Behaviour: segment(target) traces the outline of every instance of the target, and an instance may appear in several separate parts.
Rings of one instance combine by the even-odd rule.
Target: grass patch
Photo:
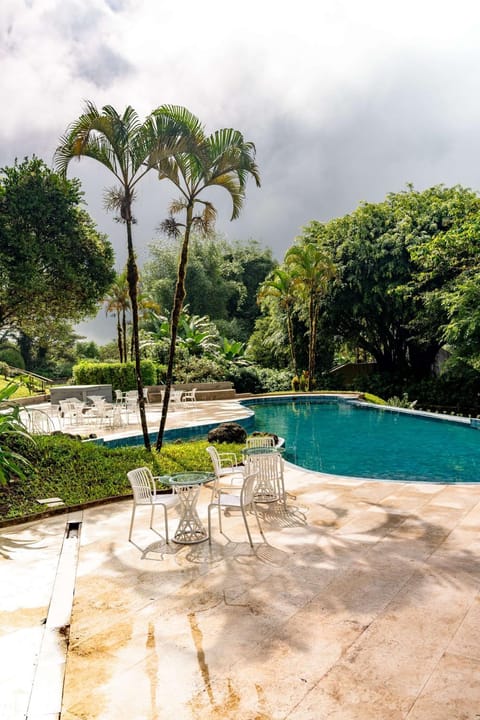
[[[117,496],[127,495],[131,492],[126,473],[133,468],[145,465],[149,467],[154,475],[167,475],[184,471],[212,471],[212,464],[205,448],[210,444],[207,440],[166,443],[160,453],[148,453],[142,446],[111,449],[91,443],[83,443],[69,436],[35,436],[35,445],[20,439],[15,440],[15,450],[22,453],[31,463],[24,480],[18,480],[0,489],[0,519],[17,519],[43,512],[45,508],[36,501],[40,498],[60,497],[67,507]],[[221,451],[235,452],[240,460],[242,444],[221,444]]]

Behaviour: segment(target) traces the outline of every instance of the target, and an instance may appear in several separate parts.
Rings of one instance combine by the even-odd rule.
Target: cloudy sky
[[[271,249],[279,261],[303,226],[313,219],[324,221],[352,211],[363,201],[381,201],[388,192],[401,191],[410,181],[418,190],[440,183],[480,188],[480,3],[476,0],[289,0],[244,0],[237,4],[218,0],[3,0],[0,21],[0,94],[2,109],[0,127],[0,168],[33,153],[51,164],[54,151],[68,124],[79,116],[86,99],[121,110],[131,104],[142,118],[161,103],[183,105],[200,118],[208,132],[223,127],[234,127],[256,145],[262,188],[250,184],[241,218],[231,223],[227,197],[212,197],[220,213],[217,228],[231,239],[255,239]],[[102,208],[102,189],[112,184],[108,175],[88,159],[71,165],[70,176],[77,175],[82,181],[89,212],[114,245],[119,270],[126,257],[123,229]],[[135,240],[140,263],[146,259],[157,225],[164,216],[173,189],[151,177],[141,186],[136,211]],[[97,341],[105,341],[105,323],[82,324],[81,330]]]

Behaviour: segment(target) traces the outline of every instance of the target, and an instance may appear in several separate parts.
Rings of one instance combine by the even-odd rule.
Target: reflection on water
[[[303,400],[257,404],[253,405],[257,430],[274,432],[285,439],[285,459],[308,469],[341,475],[385,479],[449,482],[480,482],[480,432],[468,426],[452,422],[434,420],[417,415],[378,410],[337,401],[311,402]]]

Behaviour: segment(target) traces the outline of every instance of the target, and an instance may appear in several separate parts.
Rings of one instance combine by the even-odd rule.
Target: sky
[[[310,220],[326,221],[353,211],[362,202],[379,202],[390,192],[403,191],[410,182],[418,191],[439,183],[480,189],[480,3],[476,0],[301,0],[245,0],[235,4],[220,0],[169,2],[162,0],[2,0],[0,19],[0,168],[34,153],[52,167],[53,153],[68,125],[80,115],[87,100],[122,111],[130,104],[142,119],[162,103],[185,106],[201,120],[207,133],[233,126],[255,145],[262,187],[249,183],[241,216],[232,222],[228,195],[210,195],[218,210],[217,230],[233,241],[255,239],[279,260]],[[70,164],[69,177],[80,177],[89,213],[114,246],[118,271],[126,261],[124,229],[104,210],[102,194],[113,183],[107,172],[92,161],[85,159]],[[134,240],[140,266],[148,259],[148,251],[175,191],[167,182],[159,183],[153,173],[139,187]],[[96,320],[81,324],[78,332],[101,343],[115,336],[115,323],[101,312]]]

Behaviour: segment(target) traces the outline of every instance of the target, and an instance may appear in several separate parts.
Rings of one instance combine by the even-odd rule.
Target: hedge
[[[136,389],[136,381],[135,364],[132,362],[123,363],[115,362],[108,362],[83,361],[74,366],[72,372],[74,384],[84,385],[107,384],[111,384],[113,389],[120,389],[124,391],[132,390]],[[157,377],[156,367],[152,360],[141,360],[141,369],[142,381],[144,386],[155,385]]]

